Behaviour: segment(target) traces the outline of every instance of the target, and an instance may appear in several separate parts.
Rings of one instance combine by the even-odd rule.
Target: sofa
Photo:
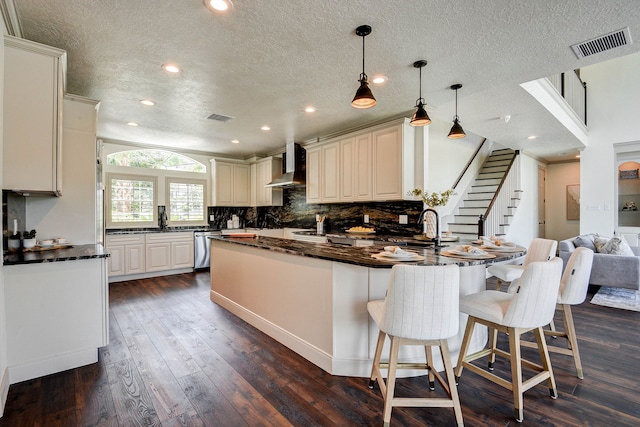
[[[594,250],[594,256],[589,284],[594,285],[625,288],[635,290],[640,290],[640,246],[629,246],[623,238],[619,237],[608,238],[596,235],[590,234],[559,241],[559,255],[565,266],[573,251],[580,245]]]

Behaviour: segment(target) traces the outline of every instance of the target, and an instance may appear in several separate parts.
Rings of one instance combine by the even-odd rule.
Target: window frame
[[[167,176],[165,179],[165,209],[167,217],[167,225],[176,226],[201,225],[207,225],[207,179],[188,178],[171,176]],[[202,220],[186,221],[171,221],[171,183],[202,185],[203,190],[202,195]]]
[[[105,226],[108,228],[145,228],[158,226],[157,208],[158,204],[158,180],[156,176],[152,175],[144,175],[120,173],[107,173],[105,179]],[[153,186],[153,199],[152,220],[148,221],[130,222],[114,222],[112,218],[113,195],[112,194],[112,182],[114,179],[134,181],[145,181],[152,182]]]

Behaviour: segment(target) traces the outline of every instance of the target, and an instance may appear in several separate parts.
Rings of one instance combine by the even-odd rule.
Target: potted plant
[[[28,249],[32,248],[36,246],[36,230],[34,229],[32,230],[23,232],[23,247],[24,249]]]
[[[8,239],[8,250],[12,252],[15,252],[19,250],[21,246],[21,233],[18,231],[10,235]]]

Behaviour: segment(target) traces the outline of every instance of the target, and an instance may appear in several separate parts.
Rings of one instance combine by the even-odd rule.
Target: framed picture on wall
[[[580,184],[575,184],[573,185],[566,185],[566,214],[567,220],[580,220]]]

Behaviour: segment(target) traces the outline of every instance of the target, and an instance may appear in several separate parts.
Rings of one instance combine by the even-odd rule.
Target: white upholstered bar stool
[[[460,377],[462,370],[466,368],[503,387],[512,390],[514,399],[515,417],[518,422],[523,421],[523,392],[546,380],[553,399],[557,397],[556,386],[542,327],[550,323],[553,317],[561,279],[563,263],[561,259],[556,257],[549,261],[531,263],[526,266],[517,284],[518,288],[512,293],[490,290],[464,296],[460,300],[460,311],[469,315],[455,372],[456,378]],[[521,335],[529,331],[534,331],[541,360],[541,365],[522,358],[520,350]],[[489,327],[489,346],[485,349],[473,354],[466,355],[476,323]],[[491,373],[496,355],[510,358],[511,368],[511,382]],[[509,352],[496,348],[498,331],[508,333],[509,341]],[[471,362],[488,355],[489,370],[484,370]],[[523,382],[522,374],[523,365],[539,373]]]
[[[385,300],[372,301],[367,304],[367,309],[380,330],[377,342],[369,387],[372,388],[377,381],[383,396],[384,404],[383,418],[385,427],[389,425],[393,407],[453,407],[458,427],[463,425],[461,408],[454,377],[452,363],[446,339],[457,334],[459,326],[459,269],[458,265],[436,266],[421,266],[393,265]],[[396,375],[397,369],[428,370],[429,389],[434,390],[436,378],[446,392],[449,398],[428,397],[394,397]],[[424,346],[426,363],[405,363],[398,361],[399,348],[403,345],[417,345]],[[431,346],[438,346],[444,364],[447,381],[433,368]],[[388,362],[381,362],[381,356],[386,336],[389,336],[391,343]],[[386,384],[381,372],[384,368],[388,371]]]
[[[525,267],[532,262],[547,261],[556,256],[557,241],[548,239],[539,238],[535,238],[527,248],[527,252],[523,261],[522,265],[512,264],[500,264],[490,265],[486,270],[497,279],[496,290],[500,290],[502,284],[508,284],[520,277]]]
[[[567,348],[548,345],[548,351],[573,356],[578,378],[583,379],[583,373],[573,318],[571,309],[571,305],[578,305],[585,301],[589,283],[594,254],[593,250],[583,247],[578,247],[572,254],[567,262],[560,284],[556,307],[562,311],[564,331],[548,330],[543,330],[546,336],[565,338],[567,341]],[[534,347],[534,343],[522,341],[523,346]],[[516,287],[518,282],[514,282],[512,286]],[[515,291],[510,288],[509,292]]]

